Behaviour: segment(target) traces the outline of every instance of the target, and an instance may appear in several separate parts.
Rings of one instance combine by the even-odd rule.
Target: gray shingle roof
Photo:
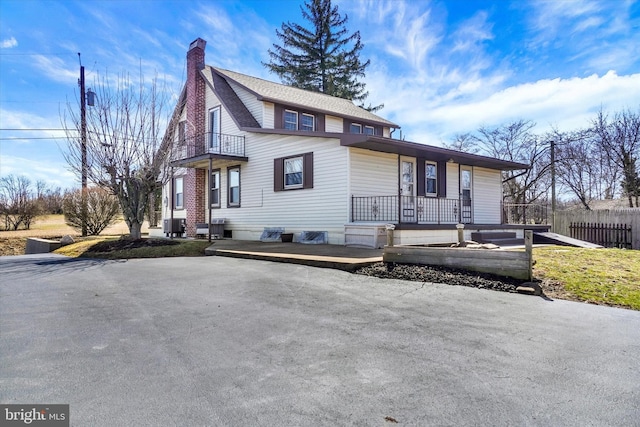
[[[203,74],[205,78],[211,82],[214,90],[229,112],[231,116],[238,126],[239,127],[258,128],[260,125],[234,91],[223,77],[213,71],[212,67],[205,67]]]
[[[399,128],[398,125],[355,105],[352,101],[316,92],[301,89],[269,81],[228,70],[215,67],[210,67],[217,73],[225,78],[233,81],[256,95],[261,100],[282,104],[301,107],[307,109],[341,117],[347,117],[391,127]]]

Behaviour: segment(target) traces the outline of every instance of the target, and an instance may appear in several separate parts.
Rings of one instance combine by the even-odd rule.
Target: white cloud
[[[68,188],[79,187],[79,183],[77,177],[69,170],[68,166],[61,157],[56,159],[48,158],[46,159],[29,157],[31,158],[7,155],[3,155],[0,164],[0,168],[2,176],[13,175],[18,176],[25,175],[34,183],[41,180],[45,182],[51,187],[60,187],[64,189]]]
[[[474,132],[480,126],[495,126],[519,119],[531,120],[537,123],[536,131],[542,133],[554,126],[561,130],[569,130],[587,126],[589,121],[601,107],[607,111],[617,111],[628,108],[634,109],[640,107],[637,102],[640,98],[640,74],[619,76],[613,70],[601,76],[595,74],[584,78],[558,79],[546,79],[505,88],[485,98],[471,98],[461,101],[449,103],[442,103],[438,100],[419,99],[411,105],[421,105],[420,109],[405,107],[405,112],[397,112],[400,118],[405,117],[409,120],[404,123],[411,133],[409,139],[432,144],[448,140],[456,133]],[[414,135],[421,136],[428,140],[417,140]]]
[[[61,58],[41,55],[33,55],[33,63],[42,73],[46,77],[55,81],[67,84],[77,82],[79,75],[78,68],[70,68]]]
[[[17,46],[19,44],[18,43],[14,36],[10,37],[10,38],[2,40],[2,42],[0,42],[0,48],[12,48]]]

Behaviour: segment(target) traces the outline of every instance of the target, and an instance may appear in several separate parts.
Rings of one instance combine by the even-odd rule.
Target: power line
[[[0,56],[61,56],[75,54],[71,52],[62,52],[60,53],[0,53]]]
[[[67,139],[67,137],[14,137],[0,137],[0,140],[14,141],[27,140],[40,140],[59,139]]]
[[[77,131],[74,129],[54,128],[37,128],[39,129],[33,128],[0,128],[0,131],[63,131],[67,130],[72,131]]]

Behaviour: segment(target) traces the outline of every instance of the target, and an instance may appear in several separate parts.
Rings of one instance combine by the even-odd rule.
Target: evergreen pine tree
[[[339,14],[337,6],[332,6],[331,0],[308,0],[300,8],[304,18],[311,23],[312,30],[300,24],[287,22],[282,24],[281,30],[276,29],[276,34],[283,45],[273,44],[273,50],[269,48],[270,62],[262,64],[279,76],[283,83],[303,89],[321,92],[326,94],[351,100],[370,111],[377,111],[384,105],[364,107],[364,100],[368,95],[364,83],[357,80],[365,76],[365,70],[371,61],[361,62],[359,55],[363,47],[359,31],[349,35],[345,26],[348,20],[347,14],[343,17]]]

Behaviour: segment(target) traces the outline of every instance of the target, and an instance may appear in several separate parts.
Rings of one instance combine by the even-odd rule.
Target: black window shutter
[[[313,188],[313,178],[314,174],[313,169],[313,153],[305,153],[303,156],[303,165],[304,163],[303,169],[304,173],[303,182],[303,188]]]
[[[274,192],[283,191],[284,189],[284,158],[278,158],[274,160]]]
[[[443,161],[439,161],[441,162],[437,162],[437,187],[438,197],[445,198],[446,196],[446,170],[447,162]]]
[[[425,162],[425,158],[417,157],[417,166],[416,170],[417,176],[416,175],[417,183],[417,196],[425,196],[426,192],[426,181]]]

